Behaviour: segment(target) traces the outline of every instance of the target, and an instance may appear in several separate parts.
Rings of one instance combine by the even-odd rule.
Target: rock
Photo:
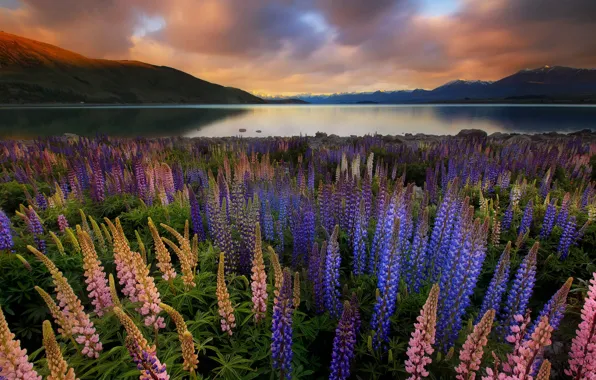
[[[256,130],[256,133],[260,133],[263,131],[259,130]]]
[[[243,132],[241,133],[248,131],[244,128],[240,128],[239,131],[239,132]]]
[[[488,134],[484,131],[476,129],[463,129],[456,135],[457,137],[472,138],[486,138]]]

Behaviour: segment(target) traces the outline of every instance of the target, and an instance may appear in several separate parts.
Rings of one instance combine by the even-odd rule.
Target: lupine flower
[[[557,330],[562,319],[563,319],[567,303],[567,297],[573,281],[573,277],[570,277],[559,290],[558,290],[544,307],[534,322],[533,326],[529,330],[530,334],[532,333],[543,316],[547,317],[553,330]]]
[[[0,310],[0,378],[26,380],[41,380],[41,378],[33,368],[33,366],[28,360],[27,351],[21,348],[19,340],[14,340],[15,336],[10,330],[1,307]]]
[[[160,225],[174,236],[178,241],[178,246],[168,239],[162,237],[162,240],[172,248],[178,257],[181,264],[182,273],[182,277],[186,290],[189,290],[197,286],[194,280],[196,266],[198,262],[198,258],[194,253],[191,246],[191,242],[189,240],[189,230],[188,221],[185,222],[185,231],[184,236],[182,235],[172,228],[162,223]]]
[[[0,250],[12,250],[14,246],[12,235],[13,231],[12,230],[12,226],[10,220],[6,214],[0,209]]]
[[[268,250],[270,254],[271,267],[273,268],[274,274],[274,295],[277,297],[282,285],[283,279],[283,272],[280,265],[278,256],[277,255],[271,246],[268,246]]]
[[[142,350],[136,341],[132,337],[128,336],[125,339],[125,345],[131,357],[141,374],[139,378],[141,380],[166,380],[170,378],[166,371],[166,365],[160,362],[155,354],[155,352]]]
[[[504,363],[504,370],[509,373],[516,379],[528,379],[532,372],[535,361],[541,354],[543,348],[551,344],[552,327],[549,325],[547,316],[543,316],[535,330],[532,334],[530,339],[523,341],[519,347],[509,356],[509,360],[515,364],[510,368]]]
[[[233,308],[225,281],[225,262],[224,264],[225,255],[221,251],[219,259],[217,279],[217,287],[216,292],[218,303],[219,313],[221,317],[221,330],[231,336],[233,333],[232,329],[236,327],[234,312],[234,308]]]
[[[569,250],[571,246],[574,242],[576,237],[576,216],[570,216],[565,223],[563,231],[559,242],[558,251],[560,259],[563,260],[568,256]]]
[[[66,231],[65,233],[67,237],[75,252],[79,253],[81,250],[79,243],[72,229],[68,227],[64,230]]]
[[[550,361],[546,360],[544,360],[537,374],[535,379],[538,380],[550,380],[551,365]]]
[[[502,230],[507,231],[510,229],[513,218],[513,205],[510,203],[508,207],[504,213],[503,216],[502,220],[501,225]]]
[[[300,297],[300,277],[299,272],[295,272],[294,274],[293,293],[293,304],[295,309],[298,309],[301,300]]]
[[[263,258],[261,234],[258,222],[255,231],[256,235],[252,267],[251,284],[252,297],[254,317],[256,324],[265,319],[267,308],[267,300],[268,296],[267,289],[267,277]]]
[[[56,246],[56,247],[61,255],[65,255],[65,252],[64,247],[61,241],[58,237],[53,231],[49,231],[50,236]]]
[[[319,251],[316,242],[313,248],[312,258],[309,264],[309,272],[312,278],[313,294],[315,311],[321,314],[324,310],[324,274],[325,260],[324,260],[327,250],[327,242],[325,241],[321,244],[321,248]]]
[[[194,342],[192,334],[188,330],[186,323],[180,313],[170,306],[162,303],[159,305],[163,310],[167,312],[171,318],[175,323],[181,347],[182,354],[184,362],[184,369],[190,372],[194,372],[198,365],[198,355],[196,354]]]
[[[361,199],[359,212],[356,216],[356,221],[354,227],[353,257],[354,255],[353,272],[356,276],[364,273],[366,265],[366,245],[367,229],[368,219],[365,215],[364,204],[364,199]]]
[[[571,345],[571,350],[569,354],[569,369],[564,372],[577,380],[585,379],[592,380],[596,377],[596,281],[596,271],[591,280],[581,313],[581,317],[582,321],[576,331],[576,335],[573,339]]]
[[[138,252],[133,252],[130,247],[118,218],[116,218],[116,226],[107,219],[106,220],[113,234],[114,257],[120,282],[125,287],[121,290],[133,302],[140,302],[141,306],[136,310],[145,317],[144,322],[146,326],[151,326],[156,330],[165,327],[163,317],[158,316],[161,311],[159,305],[160,301],[160,294],[156,287],[154,278],[149,274],[149,270]]]
[[[435,342],[435,331],[437,311],[437,307],[439,295],[439,287],[436,283],[432,288],[426,301],[414,326],[415,330],[411,335],[407,352],[408,359],[405,363],[405,369],[411,375],[407,380],[419,380],[429,375],[426,366],[432,362],[431,356],[434,351],[433,346]]]
[[[95,308],[97,315],[101,317],[106,309],[113,305],[110,294],[106,275],[100,262],[94,247],[93,242],[89,234],[77,226],[77,232],[83,254],[83,266],[85,273],[87,288],[89,292],[89,296]]]
[[[16,212],[25,222],[31,234],[33,235],[35,243],[39,251],[45,254],[46,252],[46,245],[45,240],[41,237],[44,233],[43,225],[39,217],[35,211],[31,206],[25,208],[21,205],[23,212]]]
[[[189,199],[191,215],[192,224],[194,233],[198,236],[199,241],[204,241],[206,237],[204,232],[202,215],[201,217],[199,204],[195,194],[192,190],[189,189]]]
[[[338,323],[333,344],[332,355],[330,380],[343,380],[348,378],[350,374],[350,369],[351,363],[355,355],[354,349],[356,342],[356,335],[357,333],[352,306],[349,301],[345,301],[342,315]]]
[[[109,286],[110,290],[110,296],[111,294],[112,301],[115,307],[119,307],[122,308],[119,297],[117,292],[114,278],[112,274],[110,273],[108,277]]]
[[[148,218],[148,223],[149,229],[152,235],[154,243],[155,255],[158,262],[157,265],[158,269],[162,272],[162,278],[167,281],[173,280],[176,276],[176,272],[171,263],[171,257],[169,252],[165,246],[157,229],[151,218]]]
[[[114,313],[118,318],[125,329],[127,333],[126,342],[126,346],[133,361],[141,372],[140,380],[167,380],[169,377],[166,371],[166,365],[161,363],[155,355],[156,350],[155,346],[150,346],[145,338],[132,319],[119,307],[113,307]]]
[[[338,234],[339,236],[339,226],[336,225],[328,243],[325,261],[324,290],[325,292],[325,307],[333,317],[339,317],[341,312],[340,302],[339,298],[340,294],[339,272],[341,260],[339,249]]]
[[[89,236],[93,236],[97,242],[101,251],[105,251],[106,247],[104,238],[101,229],[95,220],[95,219],[90,216],[88,216],[89,221],[90,221],[93,232],[93,235],[89,234]]]
[[[531,199],[526,206],[520,225],[518,233],[518,235],[523,235],[528,231],[530,230],[531,225],[533,217],[533,202]]]
[[[74,327],[72,318],[67,318],[67,316],[58,306],[49,294],[39,287],[35,285],[35,290],[39,293],[48,307],[52,316],[57,324],[59,325],[58,332],[66,337],[71,337],[73,333],[73,329]]]
[[[61,352],[60,347],[57,342],[50,322],[46,320],[43,323],[43,344],[45,348],[47,363],[49,371],[48,380],[73,380],[77,379],[73,368],[69,367],[67,362],[64,359]],[[31,377],[34,378],[41,378],[39,377]]]
[[[66,228],[70,227],[69,226],[68,220],[66,218],[63,214],[59,214],[57,218],[57,222],[59,229],[60,232],[63,233],[65,232]]]
[[[91,358],[99,358],[99,353],[102,349],[102,344],[100,341],[93,324],[90,320],[89,316],[85,313],[81,302],[63,275],[51,260],[32,246],[26,246],[46,267],[52,276],[57,298],[59,302],[59,306],[65,319],[70,321],[69,324],[73,326],[72,332],[75,337],[76,342],[84,346],[82,353]]]
[[[486,293],[478,316],[475,322],[478,323],[480,319],[489,309],[500,310],[502,299],[507,287],[508,279],[509,281],[510,262],[511,242],[509,241],[500,258]]]
[[[420,289],[422,282],[425,278],[425,272],[427,263],[426,256],[428,237],[428,232],[429,226],[428,221],[429,213],[428,208],[425,208],[419,218],[410,253],[407,259],[408,260],[407,264],[408,268],[407,273],[407,280],[408,288],[417,293]]]
[[[537,254],[539,246],[537,241],[523,260],[516,274],[499,318],[501,323],[500,328],[501,335],[507,336],[511,334],[509,328],[513,324],[515,315],[521,315],[526,309],[534,287],[536,271],[536,266]]]
[[[292,277],[290,272],[286,269],[283,273],[283,279],[279,293],[276,297],[273,308],[272,327],[272,340],[271,347],[273,368],[278,370],[280,374],[280,379],[292,379],[292,359],[293,355],[292,346],[292,319],[294,310],[292,288]]]
[[[544,217],[541,231],[539,237],[544,240],[551,234],[553,228],[555,223],[556,212],[556,205],[555,207],[556,200],[552,200],[546,207],[545,215]]]
[[[556,223],[555,223],[557,226],[564,227],[567,221],[567,219],[569,215],[569,208],[571,197],[570,193],[566,193],[563,198],[559,212],[556,219]]]
[[[459,380],[474,380],[476,376],[476,372],[480,369],[481,360],[484,353],[484,348],[488,341],[488,336],[492,328],[493,321],[495,316],[495,310],[490,308],[484,315],[478,323],[474,326],[474,330],[469,334],[459,354],[460,363],[455,372],[459,374],[455,377]]]

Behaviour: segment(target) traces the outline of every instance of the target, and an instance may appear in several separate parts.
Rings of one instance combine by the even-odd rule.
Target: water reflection
[[[67,132],[90,136],[98,133],[121,136],[189,136],[228,136],[232,135],[257,136],[313,134],[319,131],[331,134],[343,135],[424,133],[431,134],[454,134],[465,128],[482,129],[489,133],[498,132],[524,132],[528,133],[553,131],[568,132],[583,129],[593,129],[596,118],[596,106],[531,106],[475,105],[353,106],[309,106],[278,105],[274,106],[120,106],[105,107],[0,108],[0,136],[16,138],[33,137],[43,135],[59,135]],[[246,129],[246,133],[240,133],[239,129]]]

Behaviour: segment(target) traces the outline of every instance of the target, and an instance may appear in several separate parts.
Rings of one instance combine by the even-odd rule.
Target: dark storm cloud
[[[108,0],[20,0],[10,6],[0,6],[0,24],[4,30],[49,42],[94,57],[143,59],[182,68],[226,84],[269,91],[303,91],[310,85],[317,91],[347,91],[366,88],[373,90],[380,84],[397,88],[432,87],[458,77],[469,79],[496,79],[523,68],[557,64],[582,67],[596,67],[596,0],[461,0],[455,12],[431,17],[426,12],[432,0],[405,0]],[[150,22],[155,19],[161,20],[158,27]]]

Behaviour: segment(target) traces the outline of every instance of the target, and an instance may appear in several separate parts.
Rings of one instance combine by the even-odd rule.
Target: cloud
[[[6,31],[41,40],[94,57],[133,59],[179,68],[209,81],[266,93],[332,92],[400,89],[405,88],[432,88],[452,79],[497,79],[523,68],[557,64],[584,67],[595,66],[596,59],[596,12],[596,0],[457,0],[459,5],[449,12],[428,12],[433,3],[426,0],[159,0],[12,0],[0,3],[0,25]]]

